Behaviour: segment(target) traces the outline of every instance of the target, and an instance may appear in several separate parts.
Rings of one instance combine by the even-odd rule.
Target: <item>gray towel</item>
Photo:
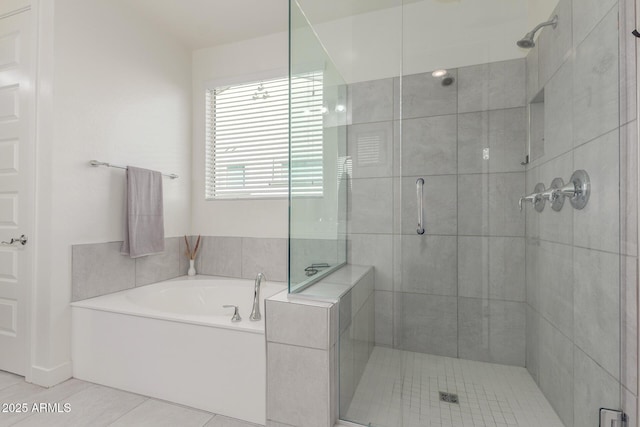
[[[133,258],[164,252],[164,228],[163,203],[162,176],[160,172],[128,166],[127,173],[126,193],[125,197],[126,203],[126,208],[124,232],[124,239],[121,249],[121,254],[128,255]]]

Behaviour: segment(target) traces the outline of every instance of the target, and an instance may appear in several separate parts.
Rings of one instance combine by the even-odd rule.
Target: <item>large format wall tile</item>
[[[498,237],[458,236],[458,295],[463,297],[484,298],[521,302],[525,302],[525,238]]]
[[[427,235],[455,235],[457,231],[457,205],[456,201],[457,187],[457,180],[455,175],[446,175],[442,176],[424,176],[423,197],[423,226]],[[417,215],[418,211],[416,189],[418,177],[402,177],[402,204],[396,203],[397,208],[401,205],[401,215],[396,213],[396,218],[401,219],[401,233],[415,235],[417,228]]]
[[[375,270],[375,289],[391,291],[393,286],[393,239],[392,235],[384,234],[353,234],[350,236],[349,255],[349,263],[360,265],[374,266]]]
[[[621,404],[620,399],[620,387],[615,378],[602,369],[599,365],[580,349],[576,347],[574,351],[574,406],[573,410],[575,418],[573,426],[598,427],[599,411],[600,408],[619,408]]]
[[[573,250],[572,246],[542,241],[537,249],[539,276],[538,282],[534,286],[538,288],[539,305],[538,310],[545,319],[569,338],[573,338],[574,308],[573,304],[574,298],[574,287]]]
[[[544,120],[545,112],[545,105],[542,101],[529,104],[529,159],[531,164],[534,164],[545,156],[545,124]]]
[[[473,298],[489,298],[489,238],[480,236],[458,236],[458,296]]]
[[[436,295],[446,295],[455,296],[457,291],[457,259],[456,250],[457,244],[455,236],[434,236],[420,235],[411,236],[407,235],[402,237],[402,261],[401,282],[397,288],[403,291]]]
[[[353,178],[391,177],[394,169],[394,145],[394,135],[393,122],[389,121],[381,122],[352,125],[348,127],[347,148],[347,153],[350,157],[352,161],[352,173]]]
[[[531,238],[538,239],[540,236],[540,219],[541,217],[540,213],[536,211],[532,203],[523,203],[523,210],[525,214],[525,234],[527,238]],[[525,174],[525,183],[526,193],[529,194],[534,191],[537,184],[540,183],[540,167],[530,167]]]
[[[282,301],[267,300],[265,309],[268,313],[268,324],[266,328],[266,341],[326,350],[333,344],[331,338],[335,333],[330,328],[329,310],[325,307],[301,304],[294,304]],[[296,327],[292,328],[293,323]]]
[[[277,343],[267,342],[267,419],[295,426],[316,427],[330,427],[328,408],[330,404],[329,387],[330,373],[330,362],[326,351]]]
[[[540,310],[540,287],[538,286],[541,277],[540,248],[541,242],[539,239],[531,238],[526,238],[525,257],[526,255],[526,301],[529,306],[538,311]]]
[[[135,259],[120,254],[121,242],[113,242],[109,243],[77,245],[72,246],[72,302],[132,288],[135,286]]]
[[[605,16],[618,2],[618,0],[573,0],[573,39],[574,47],[582,43],[596,26]]]
[[[556,27],[548,26],[542,29],[537,42],[539,46],[539,73],[540,85],[543,86],[566,60],[570,57],[572,49],[572,0],[560,0],[558,5],[549,17],[558,16],[558,23]]]
[[[460,174],[458,178],[458,235],[486,235],[489,231],[489,174],[478,174],[464,175]]]
[[[287,280],[287,239],[279,238],[248,238],[242,239],[242,277],[248,279],[254,279],[258,273],[264,273],[268,280],[283,282]]]
[[[638,256],[638,193],[636,184],[638,181],[638,131],[637,122],[635,120],[621,127],[620,132],[620,232],[621,241],[620,250],[623,254],[634,256]]]
[[[574,243],[578,246],[603,250],[611,252],[619,252],[620,215],[619,164],[620,155],[619,150],[619,132],[616,130],[577,148],[574,155],[574,169],[584,169],[589,175],[591,183],[591,194],[587,205],[581,210],[573,210],[573,225]]]
[[[348,115],[350,112],[350,120],[348,124],[367,123],[392,120],[394,108],[393,105],[394,98],[393,87],[393,78],[355,83],[348,86],[348,99],[350,104],[348,108]]]
[[[540,349],[540,331],[539,333],[541,319],[539,315],[532,307],[527,304],[526,307],[526,341],[525,346],[526,350],[525,359],[525,365],[528,371],[536,383],[539,383],[539,371]]]
[[[525,170],[521,164],[524,160],[527,138],[527,116],[525,108],[509,109],[460,114],[458,118],[458,173],[515,172]]]
[[[519,173],[503,173],[489,174],[488,194],[489,200],[489,209],[488,213],[489,227],[489,234],[495,236],[524,236],[525,215],[518,207],[518,201],[521,196],[525,194],[525,177],[523,172]]]
[[[391,233],[393,228],[392,218],[393,212],[393,205],[392,178],[369,178],[367,179],[356,179],[352,180],[352,188],[350,200],[348,201],[349,223],[349,227],[350,233]]]
[[[434,78],[431,73],[422,73],[413,75],[403,76],[402,85],[402,118],[407,119],[421,117],[437,116],[451,114],[457,113],[457,86],[455,83],[449,86],[442,86],[440,78]],[[457,80],[457,70],[451,68],[448,73]]]
[[[402,326],[400,348],[404,350],[420,352],[444,356],[457,357],[457,336],[458,332],[457,317],[457,297],[452,297],[403,293],[398,293],[397,297],[400,301],[399,311],[395,314]]]
[[[539,386],[566,426],[573,426],[573,388],[574,380],[573,357],[574,347],[572,342],[542,318],[539,324]]]
[[[457,166],[457,119],[454,115],[402,120],[402,173],[405,176],[451,174],[455,174]]]
[[[338,263],[338,259],[342,260],[346,259],[346,254],[340,257],[340,250],[346,251],[346,244],[339,239],[303,239],[291,238],[291,255],[290,264],[292,268],[291,273],[291,277],[292,283],[299,283],[308,279],[305,268],[315,263],[326,263],[333,267]],[[279,263],[286,262],[287,252],[282,254],[283,260]]]
[[[393,292],[380,291],[376,290],[374,295],[375,303],[375,344],[381,346],[393,346]]]
[[[638,309],[637,303],[638,291],[637,287],[638,279],[638,259],[635,257],[623,257],[621,260],[621,270],[622,274],[621,279],[620,307],[623,311],[621,328],[623,335],[622,334],[621,350],[622,354],[621,361],[621,381],[624,386],[633,393],[637,395],[638,391]]]
[[[196,270],[199,274],[224,276],[231,277],[242,277],[242,238],[238,237],[231,237],[203,236],[201,242],[201,247],[200,252],[196,261]]]
[[[531,102],[538,94],[540,89],[539,80],[539,46],[537,45],[530,50],[526,57],[526,64],[527,96],[526,98],[527,102]]]
[[[521,237],[489,237],[489,276],[490,288],[489,297],[492,299],[525,302],[525,239]]]
[[[590,357],[611,374],[618,377],[620,370],[620,359],[619,355],[620,341],[620,331],[619,270],[620,266],[619,255],[575,247],[573,261],[574,271],[574,342],[579,347]]]
[[[636,70],[637,66],[636,61],[636,38],[629,36],[636,27],[636,5],[634,2],[624,1],[619,3],[621,21],[620,22],[619,47],[620,75],[620,124],[622,125],[636,119],[637,115],[637,79]]]
[[[526,66],[524,58],[498,62],[489,63],[489,109],[491,110],[512,108],[525,106],[526,89],[525,85],[526,77]]]
[[[339,399],[340,415],[342,418],[346,415],[357,387],[355,375],[354,345],[353,340],[353,326],[351,326],[340,335],[339,349],[339,361],[340,365],[339,382],[340,395]]]
[[[520,366],[525,366],[525,345],[526,341],[525,332],[526,315],[524,303],[516,302],[469,298],[458,298],[459,329],[458,338],[458,357],[466,359],[476,360]]]
[[[544,115],[544,155],[543,160],[548,160],[567,152],[573,148],[573,123],[572,119],[573,109],[573,61],[566,61],[545,86]]]
[[[489,171],[489,161],[483,154],[483,150],[489,148],[489,112],[483,111],[461,114],[458,115],[458,174],[465,174],[485,173]]]
[[[525,85],[526,79],[526,68],[524,59],[506,61],[460,68],[458,72],[458,113],[520,107],[525,106],[526,89]]]
[[[602,135],[616,128],[619,123],[619,69],[618,46],[618,10],[615,6],[589,35],[582,44],[577,47],[576,52],[574,71],[574,144],[579,145]]]
[[[485,111],[489,110],[489,64],[481,64],[459,68],[458,71],[458,113],[463,113]]]
[[[489,111],[489,172],[495,173],[500,172],[523,172],[525,169],[521,163],[525,160],[525,153],[527,138],[527,115],[526,108],[514,108]]]
[[[140,286],[174,278],[180,276],[180,257],[187,259],[184,254],[179,252],[180,248],[180,241],[183,238],[169,238],[165,239],[165,251],[161,254],[138,258],[136,260],[136,286]]]

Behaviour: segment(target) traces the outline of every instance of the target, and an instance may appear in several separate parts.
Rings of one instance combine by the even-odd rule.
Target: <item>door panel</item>
[[[33,213],[33,156],[34,150],[31,130],[33,114],[33,71],[31,58],[32,46],[31,12],[25,11],[15,15],[0,19],[0,243],[0,260],[0,369],[24,375],[26,369],[27,305],[31,280],[32,252],[28,245],[7,243],[22,235],[31,236]]]

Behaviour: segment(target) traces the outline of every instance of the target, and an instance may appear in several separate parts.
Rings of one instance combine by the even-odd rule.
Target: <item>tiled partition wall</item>
[[[337,420],[338,370],[338,307],[337,300],[333,302],[321,302],[290,297],[285,291],[266,300],[265,317],[267,348],[267,370],[266,411],[267,427],[333,427]]]
[[[401,90],[398,78],[357,83],[350,86],[351,123],[348,127],[348,153],[352,160],[352,185],[349,203],[349,263],[375,266],[375,338],[378,345],[439,355],[525,366],[525,288],[524,251],[525,214],[518,211],[518,198],[525,192],[524,159],[527,135],[527,114],[525,105],[525,60],[521,59],[448,70],[456,81],[450,86],[444,86],[429,73],[403,76]],[[417,235],[416,178],[424,178],[425,235]],[[402,118],[400,123],[398,108],[400,89],[402,93]]]
[[[72,301],[77,301],[174,278],[187,274],[189,263],[185,253],[185,244],[183,236],[165,239],[165,253],[134,259],[120,254],[120,242],[74,245],[72,249]],[[199,253],[195,265],[198,274],[253,279],[259,272],[263,272],[268,280],[283,282],[287,280],[287,239],[269,238],[223,237],[203,236]],[[195,237],[191,235],[191,243],[195,243]]]
[[[625,8],[634,7],[631,1],[620,2],[621,12],[616,1],[560,0],[556,13],[559,18],[557,30],[545,29],[527,59],[527,99],[543,100],[537,93],[544,91],[544,104],[536,104],[545,112],[539,123],[532,115],[532,126],[543,129],[543,138],[532,138],[532,163],[527,167],[526,180],[527,191],[531,192],[538,181],[548,187],[554,177],[560,177],[567,181],[574,170],[583,169],[590,175],[592,191],[588,205],[582,210],[575,210],[567,202],[561,212],[553,212],[548,204],[542,213],[535,212],[529,205],[526,210],[527,332],[527,368],[567,427],[594,427],[598,425],[598,408],[624,406],[631,416],[631,425],[635,425],[635,397],[637,393],[636,342],[637,187],[626,187],[625,181],[637,183],[637,129],[635,105],[635,41],[629,39],[633,24],[625,21]],[[619,179],[623,185],[619,193]]]
[[[339,408],[339,416],[344,419],[349,408],[355,392],[362,377],[374,347],[375,342],[374,327],[374,269],[370,267],[364,268],[357,266],[346,266],[342,269],[346,274],[342,275],[340,270],[326,279],[330,287],[334,284],[349,286],[349,290],[340,297],[339,308],[339,368],[339,389],[340,393]]]

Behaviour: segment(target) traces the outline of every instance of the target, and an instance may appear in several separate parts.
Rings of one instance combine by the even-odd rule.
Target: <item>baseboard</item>
[[[52,368],[47,368],[39,366],[32,366],[30,370],[30,375],[25,379],[29,382],[44,387],[51,387],[60,383],[72,377],[72,365],[70,360]]]

